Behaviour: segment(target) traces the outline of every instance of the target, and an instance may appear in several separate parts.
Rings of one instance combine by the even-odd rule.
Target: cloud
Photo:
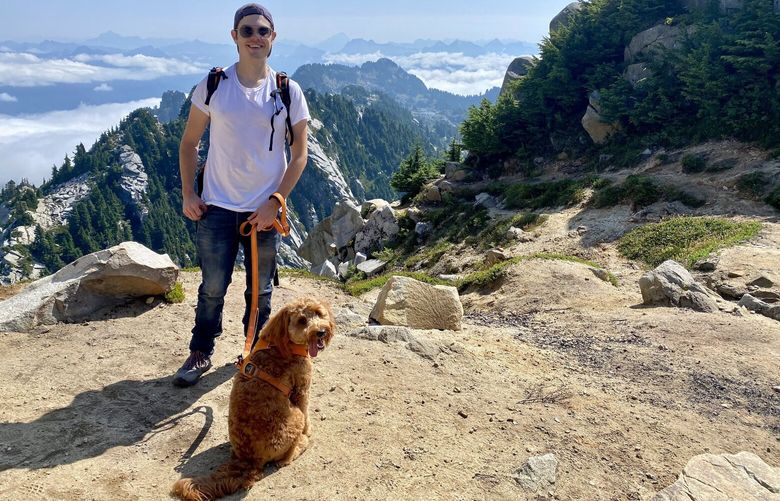
[[[104,82],[98,86],[93,89],[95,91],[102,92],[106,92],[113,91],[113,89],[111,86]]]
[[[120,54],[106,55],[91,55],[81,54],[69,59],[46,59],[30,53],[8,52],[0,52],[0,85],[20,87],[28,87],[54,85],[64,83],[94,83],[116,80],[151,80],[164,76],[199,74],[208,71],[208,67],[186,61],[142,55],[125,56]]]
[[[0,94],[0,102],[17,102],[18,100],[16,97],[4,92]]]
[[[368,61],[375,61],[382,57],[388,57],[405,70],[421,79],[428,88],[438,89],[462,95],[480,94],[492,87],[501,86],[507,68],[515,56],[493,53],[476,56],[470,56],[460,53],[438,52],[421,52],[405,56],[383,56],[380,52],[366,54],[327,54],[325,58],[326,62],[354,65],[359,65]]]
[[[103,132],[116,125],[129,113],[137,108],[159,106],[160,98],[151,98],[142,100],[93,106],[82,105],[73,110],[55,111],[37,115],[17,116],[0,115],[0,185],[4,185],[10,179],[18,180],[25,178],[39,186],[45,178],[50,178],[52,165],[60,166],[67,153],[71,158],[77,144],[83,143],[88,150]]]

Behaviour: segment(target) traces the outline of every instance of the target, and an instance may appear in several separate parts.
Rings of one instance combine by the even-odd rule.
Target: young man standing
[[[307,122],[310,117],[304,96],[297,83],[289,81],[291,104],[286,110],[276,89],[276,74],[267,64],[276,35],[272,14],[262,5],[251,3],[241,7],[235,14],[231,36],[238,49],[238,62],[225,70],[225,77],[206,105],[207,78],[200,82],[192,94],[192,106],[180,146],[180,167],[182,182],[184,215],[197,223],[197,244],[202,275],[189,356],[172,381],[176,386],[194,385],[201,375],[210,368],[215,338],[221,334],[224,299],[231,278],[239,244],[244,245],[246,274],[246,307],[243,319],[245,333],[249,322],[252,274],[256,273],[259,280],[259,307],[258,330],[269,318],[271,307],[272,279],[276,269],[276,256],[280,243],[280,235],[275,231],[258,231],[270,226],[276,218],[281,205],[275,194],[287,198],[300,177],[307,161]],[[194,188],[200,138],[210,124],[210,145],[204,173],[202,196]],[[249,248],[250,237],[239,235],[239,227],[245,220],[257,227],[258,267],[252,270]],[[285,151],[286,114],[289,114],[294,139],[288,164]]]

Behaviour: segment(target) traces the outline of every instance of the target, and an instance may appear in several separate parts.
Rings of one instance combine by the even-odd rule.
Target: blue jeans
[[[215,206],[209,206],[207,211],[202,217],[197,226],[197,244],[202,275],[202,282],[199,288],[195,322],[189,347],[191,351],[199,351],[209,354],[213,353],[215,340],[222,332],[222,316],[225,295],[231,280],[239,244],[244,248],[244,263],[246,271],[245,310],[243,317],[244,335],[246,333],[250,316],[252,273],[256,272],[259,280],[259,316],[257,324],[258,332],[269,318],[271,309],[272,280],[276,270],[276,259],[281,239],[279,234],[276,230],[257,232],[258,252],[258,270],[253,270],[251,264],[251,237],[239,235],[239,226],[253,213],[249,212],[237,212]]]

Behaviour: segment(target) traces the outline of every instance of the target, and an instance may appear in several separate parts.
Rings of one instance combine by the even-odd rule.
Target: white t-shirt
[[[204,177],[203,198],[204,203],[242,212],[254,211],[278,189],[287,167],[285,148],[286,120],[288,112],[282,103],[280,94],[276,99],[276,108],[270,93],[276,89],[276,72],[272,70],[260,86],[246,89],[238,80],[235,64],[225,70],[227,78],[222,80],[206,107],[207,77],[196,86],[191,103],[210,117],[210,142]],[[288,80],[291,100],[290,119],[293,126],[301,121],[310,119],[308,107],[300,87],[295,81]],[[274,119],[273,151],[269,151],[272,115]],[[295,137],[295,142],[308,139]],[[281,113],[275,114],[275,109],[282,109]]]

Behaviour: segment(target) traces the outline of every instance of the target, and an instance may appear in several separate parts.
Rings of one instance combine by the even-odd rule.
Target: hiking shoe
[[[187,359],[182,366],[176,373],[173,379],[173,385],[180,387],[188,387],[193,385],[197,382],[201,375],[207,371],[212,365],[209,355],[199,351],[192,351]]]

